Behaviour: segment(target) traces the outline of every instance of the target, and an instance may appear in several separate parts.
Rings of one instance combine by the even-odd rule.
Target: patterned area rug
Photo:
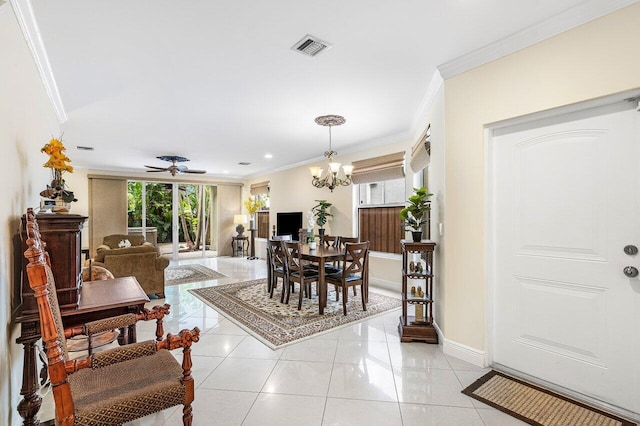
[[[274,292],[273,298],[268,298],[266,279],[255,280],[198,289],[189,289],[192,293],[212,307],[220,311],[238,325],[270,347],[274,349],[368,318],[379,315],[401,306],[400,300],[370,292],[366,311],[362,310],[361,298],[359,294],[355,298],[350,288],[347,309],[348,315],[344,316],[342,310],[342,302],[335,303],[335,292],[333,288],[329,291],[328,302],[323,315],[318,315],[318,300],[316,295],[311,299],[304,298],[301,311],[297,311],[298,293],[292,294],[288,305],[280,302],[280,292]]]
[[[216,271],[199,264],[186,264],[184,265],[180,265],[170,266],[165,269],[165,285],[169,286],[174,285],[193,282],[212,280],[227,277],[227,276]]]
[[[578,425],[601,426],[629,426],[637,424],[563,396],[552,391],[512,377],[496,371],[491,371],[462,391],[466,395],[485,403],[529,424],[545,426],[571,426]]]

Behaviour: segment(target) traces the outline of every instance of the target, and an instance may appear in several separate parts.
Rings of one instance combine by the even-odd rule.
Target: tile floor
[[[201,287],[266,277],[265,261],[221,257],[217,258],[184,260],[180,263],[201,263],[224,274],[230,278],[166,287],[166,302],[171,304],[171,315],[165,319],[165,332],[173,332],[197,326],[201,329],[201,340],[193,346],[193,373],[196,383],[196,398],[194,402],[194,425],[297,425],[452,425],[514,425],[523,423],[460,393],[463,388],[488,371],[443,354],[441,346],[419,343],[400,343],[397,330],[399,311],[394,312],[274,351],[268,348],[188,292],[189,288]],[[127,424],[131,426],[164,425],[182,425],[182,409],[177,407]],[[154,323],[138,323],[138,340],[154,339]],[[174,352],[179,359],[182,354],[179,350]],[[155,299],[151,304],[165,302]]]

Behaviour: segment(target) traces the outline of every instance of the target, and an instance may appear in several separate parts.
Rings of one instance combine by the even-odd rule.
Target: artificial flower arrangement
[[[41,152],[49,155],[49,159],[43,166],[52,170],[52,178],[51,185],[47,185],[47,189],[40,193],[40,196],[51,199],[59,199],[67,203],[73,202],[77,201],[73,192],[67,189],[63,175],[65,172],[72,173],[74,168],[67,163],[72,161],[63,153],[66,149],[63,144],[61,138],[52,138],[47,144],[42,147]]]

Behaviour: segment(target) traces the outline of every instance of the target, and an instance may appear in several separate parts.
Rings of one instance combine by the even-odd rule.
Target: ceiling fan
[[[167,171],[173,176],[182,173],[203,174],[207,172],[204,170],[197,170],[189,169],[183,165],[178,165],[175,163],[190,161],[190,160],[184,157],[178,156],[160,156],[156,157],[156,158],[173,163],[167,167],[158,167],[146,165],[144,166],[153,170],[147,170],[147,172],[162,172]]]

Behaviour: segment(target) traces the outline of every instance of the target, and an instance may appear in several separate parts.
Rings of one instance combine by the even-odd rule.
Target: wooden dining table
[[[319,272],[318,283],[319,314],[324,314],[324,309],[327,304],[327,285],[325,281],[325,269],[324,265],[329,262],[340,261],[344,259],[344,251],[331,247],[324,247],[320,246],[313,250],[309,249],[309,245],[303,245],[299,256],[303,259],[318,264],[318,274]]]

